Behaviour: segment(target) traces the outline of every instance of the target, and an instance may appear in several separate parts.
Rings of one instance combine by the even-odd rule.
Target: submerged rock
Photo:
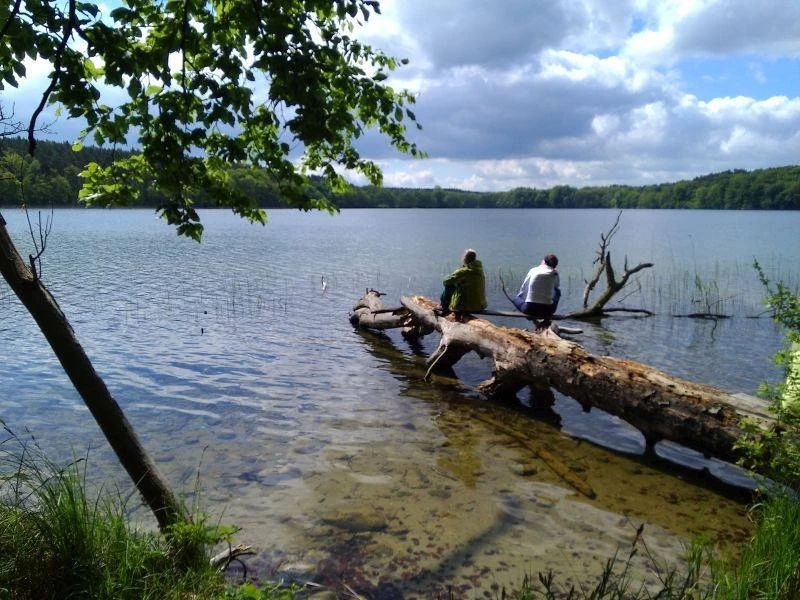
[[[333,515],[321,518],[321,522],[352,533],[373,532],[385,531],[389,525],[386,519],[381,515],[374,513],[363,513],[359,511],[354,510],[350,511],[337,511]]]

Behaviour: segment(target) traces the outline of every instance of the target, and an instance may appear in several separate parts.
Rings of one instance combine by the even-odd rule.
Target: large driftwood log
[[[458,321],[453,314],[442,316],[434,313],[435,302],[422,296],[403,297],[400,302],[406,310],[395,309],[394,313],[383,313],[382,303],[375,297],[362,299],[351,317],[355,324],[370,322],[363,310],[377,311],[376,316],[392,314],[397,327],[420,334],[436,331],[442,334],[439,346],[428,360],[429,372],[450,367],[471,350],[493,361],[492,377],[478,386],[479,391],[489,398],[511,396],[528,385],[548,385],[578,401],[587,410],[597,407],[628,422],[642,432],[648,445],[664,440],[672,441],[719,459],[734,462],[740,457],[734,446],[741,433],[742,421],[746,416],[766,425],[771,421],[763,403],[721,389],[684,380],[637,362],[589,353],[582,346],[557,336],[557,327],[537,333],[497,326],[483,319],[467,316]]]

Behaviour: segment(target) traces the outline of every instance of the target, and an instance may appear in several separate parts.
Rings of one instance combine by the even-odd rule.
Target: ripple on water
[[[206,239],[202,245],[179,239],[148,212],[65,211],[57,213],[57,233],[45,275],[85,347],[156,461],[180,491],[192,492],[198,474],[209,509],[243,528],[241,539],[263,550],[255,564],[285,565],[372,592],[398,590],[405,598],[428,597],[450,585],[465,598],[520,584],[524,575],[551,568],[567,581],[592,578],[618,546],[627,548],[636,527],[643,522],[648,543],[667,562],[679,559],[682,545],[701,533],[726,546],[748,536],[744,502],[705,476],[704,468],[740,486],[745,480],[728,466],[659,444],[658,453],[688,470],[643,458],[641,435],[599,410],[585,415],[573,400],[555,396],[563,431],[532,418],[533,412],[517,406],[494,406],[475,398],[470,388],[491,375],[491,365],[470,355],[457,368],[460,381],[423,382],[425,357],[437,346],[436,335],[411,349],[397,331],[381,335],[355,333],[346,316],[366,286],[387,292],[386,305],[397,305],[401,293],[437,293],[466,239],[478,246],[488,268],[524,273],[530,256],[508,248],[527,247],[532,236],[544,245],[573,241],[562,253],[564,280],[583,282],[581,260],[593,257],[598,217],[615,218],[616,212],[548,212],[548,228],[541,227],[541,211],[462,211],[346,211],[334,218],[274,211],[268,228],[252,228],[222,213],[206,212]],[[736,319],[717,325],[669,318],[666,312],[652,319],[607,319],[599,326],[588,325],[580,340],[590,351],[645,361],[676,375],[751,394],[759,382],[779,373],[766,357],[780,346],[780,333],[765,321]],[[69,461],[74,445],[92,443],[92,459],[118,476],[121,472],[89,414],[26,312],[0,291],[0,409],[18,430],[27,425]],[[697,255],[700,276],[714,275],[702,261],[717,251],[714,240],[729,218],[706,212],[670,231],[680,212],[630,212],[630,237],[620,240],[629,255],[661,265],[675,264],[671,252],[659,255],[652,236],[678,240],[701,219],[709,247]],[[597,493],[594,500],[582,497],[539,456],[477,418],[486,412],[550,452]],[[785,248],[782,261],[798,265],[795,215],[781,215],[774,227],[789,234],[748,237],[747,263],[768,247]],[[2,211],[12,230],[27,231],[22,213]],[[489,285],[490,304],[507,305],[497,285]],[[740,244],[716,255],[739,260]],[[763,364],[753,358],[753,346],[763,349]],[[407,232],[413,228],[420,243],[408,244]],[[329,285],[322,295],[321,276]]]

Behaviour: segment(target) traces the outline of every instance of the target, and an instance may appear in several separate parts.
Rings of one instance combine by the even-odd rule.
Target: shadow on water
[[[383,599],[497,593],[502,586],[519,585],[524,574],[554,569],[565,583],[591,583],[605,560],[631,541],[639,524],[647,524],[653,549],[666,555],[665,563],[679,564],[687,541],[699,535],[730,551],[751,534],[744,504],[750,499],[750,491],[651,454],[634,455],[566,435],[560,428],[562,417],[556,409],[561,401],[549,390],[530,390],[526,401],[490,404],[454,375],[437,375],[425,382],[425,352],[422,346],[401,350],[390,335],[363,332],[364,347],[401,385],[399,394],[423,405],[442,438],[439,442],[425,442],[424,451],[432,463],[412,462],[399,467],[390,447],[384,448],[389,457],[377,456],[348,466],[355,477],[394,480],[394,487],[384,485],[383,495],[361,496],[344,489],[333,503],[334,488],[342,488],[342,480],[318,485],[320,503],[346,506],[318,519],[311,541],[325,553],[312,572],[314,581],[329,588],[350,589],[371,599]],[[591,498],[576,492],[543,456],[548,458],[594,491]],[[642,559],[638,572],[646,579],[651,566]],[[413,433],[415,426],[411,422],[403,426]],[[541,449],[535,457],[530,449]]]
[[[459,380],[453,370],[432,375],[429,381],[425,381],[427,354],[422,346],[414,343],[411,356],[399,349],[387,334],[371,332],[359,332],[370,354],[384,362],[393,375],[402,377],[405,384],[402,394],[418,398],[432,398],[436,401],[446,403],[464,412],[465,417],[487,412],[523,433],[532,421],[562,431],[563,416],[555,409],[569,403],[574,412],[584,413],[576,401],[547,387],[530,387],[523,391],[517,401],[491,402],[484,399],[470,386]],[[607,440],[585,439],[590,443],[622,455],[628,460],[643,466],[658,470],[666,476],[678,477],[689,484],[720,493],[737,502],[746,502],[752,499],[753,481],[742,475],[738,467],[716,461],[723,473],[723,479],[709,468],[709,461],[693,450],[674,444],[657,444],[655,450],[647,447],[641,438],[640,450],[632,452],[628,445],[615,447],[613,435]],[[600,428],[623,427],[628,435],[635,430],[599,409],[593,407],[592,412],[614,421],[614,425],[599,423]],[[734,481],[724,480],[726,466]],[[582,437],[570,431],[565,431],[569,436]],[[692,464],[686,464],[687,456]]]

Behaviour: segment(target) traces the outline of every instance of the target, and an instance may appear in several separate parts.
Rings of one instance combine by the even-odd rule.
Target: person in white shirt
[[[518,310],[529,316],[534,320],[542,320],[537,324],[537,328],[549,327],[550,318],[555,312],[561,295],[559,275],[556,269],[559,259],[553,254],[547,254],[539,265],[530,269],[522,283],[519,292],[513,301]]]

